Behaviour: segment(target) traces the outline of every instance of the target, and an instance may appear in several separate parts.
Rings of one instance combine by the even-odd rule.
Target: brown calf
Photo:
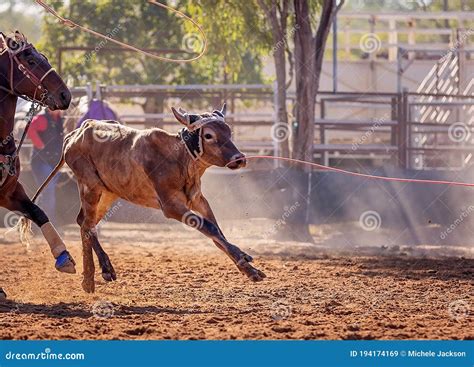
[[[84,275],[82,286],[86,292],[94,292],[94,267],[92,249],[96,252],[102,271],[103,278],[108,281],[117,279],[109,258],[100,245],[95,227],[106,213],[114,201],[120,198],[136,204],[162,210],[166,217],[176,219],[196,229],[209,238],[232,259],[240,271],[254,281],[262,281],[266,274],[251,266],[252,258],[227,240],[217,224],[216,219],[208,202],[201,192],[201,177],[207,168],[213,165],[235,169],[245,166],[246,162],[245,157],[236,147],[231,140],[231,128],[224,122],[225,106],[219,111],[198,115],[172,109],[177,120],[185,126],[177,136],[157,128],[140,130],[124,126],[114,121],[87,120],[82,127],[65,136],[63,156],[62,160],[39,190],[35,198],[61,166],[66,162],[77,178],[81,202],[81,209],[76,221],[80,224],[83,247]]]

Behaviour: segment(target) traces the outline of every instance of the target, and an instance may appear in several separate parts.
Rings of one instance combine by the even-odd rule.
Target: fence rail
[[[353,159],[373,164],[381,164],[388,161],[397,167],[414,169],[463,167],[469,164],[474,153],[474,95],[458,95],[409,92],[405,90],[400,93],[373,93],[319,91],[317,98],[313,152],[314,160],[327,165],[348,164]],[[119,113],[119,119],[126,124],[139,128],[157,126],[170,130],[179,128],[169,110],[169,106],[179,104],[189,108],[207,110],[210,106],[217,107],[225,100],[228,104],[228,118],[234,130],[234,139],[245,153],[279,154],[278,143],[272,135],[272,127],[277,125],[273,87],[269,85],[195,85],[173,86],[151,85],[147,86],[101,86],[101,97],[115,102],[151,98],[160,102],[153,113]],[[298,122],[294,120],[295,94],[290,91],[288,97],[289,120],[293,130],[297,128]],[[90,87],[72,88],[74,98],[94,95]],[[27,148],[22,158],[24,165],[28,166]],[[441,113],[448,116],[440,123],[437,118]],[[426,115],[427,108],[432,112]],[[290,143],[293,137],[289,134]],[[421,136],[423,141],[417,141]]]

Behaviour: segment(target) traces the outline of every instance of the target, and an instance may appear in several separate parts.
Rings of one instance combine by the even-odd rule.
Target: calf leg
[[[100,244],[98,240],[98,234],[96,234],[96,241],[92,240],[92,247],[97,256],[102,272],[102,276],[104,280],[109,281],[116,280],[116,273],[108,255],[104,250]],[[96,212],[95,225],[97,226],[109,209],[111,205],[117,198],[116,196],[108,192],[103,191],[101,195],[100,200],[97,206]],[[77,222],[81,227],[84,219],[84,212],[82,208],[77,218]]]
[[[71,273],[75,273],[75,262],[67,250],[65,244],[44,212],[28,198],[21,184],[18,181],[14,190],[8,198],[6,202],[2,203],[4,207],[10,210],[21,212],[26,217],[34,222],[41,230],[50,247],[52,253],[56,261],[56,269],[62,272]]]
[[[252,258],[236,246],[228,242],[220,230],[210,207],[205,198],[202,195],[193,205],[194,209],[200,212],[204,216],[201,218],[197,218],[193,223],[192,227],[197,229],[203,234],[213,240],[216,245],[228,255],[237,266],[239,270],[253,281],[261,281],[266,277],[265,274],[251,265]],[[162,204],[162,208],[166,217],[182,221],[189,225],[185,219],[189,217],[190,210],[186,207],[184,194],[180,193],[175,193],[169,200]]]
[[[98,242],[96,229],[95,227],[97,206],[99,202],[101,194],[101,189],[96,186],[91,187],[79,182],[79,188],[81,200],[81,210],[78,216],[78,222],[81,228],[81,234],[83,249],[83,277],[82,286],[85,291],[89,293],[93,293],[95,289],[94,275],[95,269],[92,250],[94,245],[96,247]]]
[[[112,281],[117,279],[116,273],[108,255],[104,250],[98,240],[98,234],[96,230],[95,235],[95,239],[91,237],[91,244],[92,248],[96,254],[102,271],[102,276],[105,281]],[[84,213],[82,207],[77,218],[77,222],[82,229],[82,224],[84,220]],[[99,219],[96,224],[101,220]]]

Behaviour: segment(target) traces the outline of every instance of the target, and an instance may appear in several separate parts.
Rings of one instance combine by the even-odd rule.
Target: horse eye
[[[208,133],[204,135],[205,139],[207,140],[211,140],[213,138],[211,134]]]

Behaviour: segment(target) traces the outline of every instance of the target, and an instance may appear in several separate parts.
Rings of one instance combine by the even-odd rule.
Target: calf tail
[[[60,160],[57,164],[53,170],[36,192],[32,199],[31,199],[34,204],[37,199],[38,197],[45,188],[56,174],[57,174],[64,164],[65,163],[64,150],[64,148]]]

